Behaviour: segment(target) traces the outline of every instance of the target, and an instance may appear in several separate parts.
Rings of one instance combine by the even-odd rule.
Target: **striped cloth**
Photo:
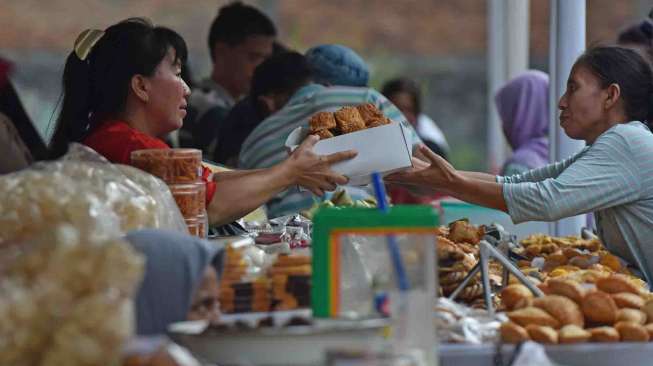
[[[635,121],[616,125],[605,132],[592,144],[566,160],[510,177],[497,177],[497,182],[503,184],[503,194],[510,216],[515,223],[527,221],[549,221],[594,211],[599,236],[608,249],[642,271],[646,280],[652,284],[653,277],[653,135],[643,123]]]
[[[296,92],[282,109],[266,119],[252,131],[243,144],[239,158],[239,168],[248,169],[267,168],[279,163],[287,158],[288,154],[285,148],[285,142],[289,134],[296,128],[301,126],[306,127],[311,116],[320,111],[334,111],[344,106],[373,103],[390,119],[402,122],[411,134],[409,138],[415,146],[421,141],[412,127],[398,109],[382,95],[378,92],[369,88],[343,87],[339,86],[327,87],[316,84],[309,84]],[[297,212],[310,207],[315,200],[309,191],[301,191],[296,188],[291,188],[270,201],[267,205],[269,218]]]

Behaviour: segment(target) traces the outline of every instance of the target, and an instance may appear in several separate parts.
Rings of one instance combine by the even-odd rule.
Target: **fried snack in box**
[[[647,315],[643,312],[639,310],[630,308],[623,308],[618,310],[616,320],[618,322],[630,322],[642,325],[646,324],[647,320]]]
[[[594,291],[585,295],[582,302],[581,307],[586,320],[593,323],[611,325],[615,322],[617,315],[618,308],[613,299],[607,293],[600,291]]]
[[[636,323],[630,322],[622,322],[624,321],[616,323],[614,327],[620,336],[620,340],[626,342],[649,342],[649,335],[647,329],[641,325]]]
[[[559,331],[558,335],[559,343],[562,344],[567,344],[580,343],[587,342],[591,337],[591,333],[580,327],[576,325],[571,324],[562,327]]]
[[[591,336],[591,341],[593,342],[608,343],[619,342],[620,338],[619,332],[614,328],[610,326],[603,326],[589,329]]]
[[[611,296],[615,302],[617,306],[621,309],[622,308],[641,309],[645,303],[644,299],[638,295],[632,293],[626,292],[621,293],[611,294]]]
[[[529,335],[525,328],[521,326],[510,321],[501,324],[500,328],[500,332],[501,338],[504,343],[516,344],[530,340]]]
[[[333,113],[329,112],[320,112],[315,114],[310,118],[309,123],[310,132],[315,133],[319,131],[322,131],[331,129],[336,128],[336,121]]]
[[[318,135],[321,141],[322,140],[328,139],[334,137],[334,135],[331,131],[327,130],[318,130],[320,131],[316,131],[313,133],[312,134]]]
[[[366,125],[356,107],[344,107],[334,113],[335,118],[337,127],[343,134],[349,133],[365,129]]]
[[[584,318],[579,305],[567,297],[556,295],[548,295],[533,300],[533,306],[542,309],[554,317],[562,326],[572,324],[580,327],[584,327]]]
[[[386,125],[392,123],[390,122],[392,121],[385,117],[381,118],[373,119],[368,122],[367,123],[366,127],[368,128],[372,128],[381,126]]]
[[[356,106],[356,107],[361,117],[364,121],[369,128],[369,125],[372,121],[385,118],[383,114],[374,104],[370,103],[365,103],[367,104],[363,104]]]
[[[526,331],[527,331],[529,336],[533,341],[544,344],[558,344],[558,332],[554,329],[548,326],[543,326],[531,324],[525,327]]]
[[[189,183],[194,182],[201,178],[201,169],[202,154],[201,150],[195,149],[179,148],[181,149],[152,149],[136,150],[131,153],[131,165],[158,177],[168,183]]]

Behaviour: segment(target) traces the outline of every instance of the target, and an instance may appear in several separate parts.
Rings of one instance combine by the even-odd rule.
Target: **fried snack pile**
[[[484,227],[476,227],[465,220],[451,222],[449,227],[441,227],[437,240],[437,251],[439,274],[440,294],[448,297],[463,280],[467,274],[476,264],[479,258],[478,244],[485,233]],[[480,276],[476,276],[465,288],[456,299],[474,307],[485,307],[482,297],[483,293]],[[495,285],[501,283],[501,269],[492,262],[490,268],[490,280]]]
[[[328,112],[320,112],[313,115],[309,121],[310,133],[318,135],[321,140],[348,133],[389,124],[391,120],[384,116],[382,112],[372,103],[362,104],[363,105],[344,107],[334,113]]]
[[[137,169],[128,167],[95,162],[75,161],[59,161],[37,164],[33,168],[2,176],[0,182],[0,244],[9,241],[22,241],[46,224],[70,224],[90,235],[106,237],[113,237],[135,229],[144,228],[162,228],[184,230],[183,221],[179,213],[173,209],[175,204],[169,192],[161,181]]]
[[[502,301],[508,311],[507,315],[510,320],[502,324],[500,331],[503,342],[514,343],[530,340],[546,344],[563,344],[589,342],[646,342],[653,339],[653,300],[650,293],[644,290],[627,276],[622,274],[608,274],[599,278],[591,285],[582,285],[571,279],[551,278],[541,287],[547,296],[540,298],[534,298],[531,292],[522,284],[511,284],[502,291]]]
[[[143,260],[126,242],[116,239],[101,239],[89,236],[69,225],[61,225],[48,229],[24,243],[6,243],[0,252],[0,318],[2,322],[0,329],[0,365],[63,365],[72,366],[110,365],[118,363],[124,341],[133,334],[132,297],[142,276]]]

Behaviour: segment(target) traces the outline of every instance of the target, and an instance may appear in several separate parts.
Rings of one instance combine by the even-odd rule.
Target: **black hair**
[[[254,7],[236,1],[219,9],[218,14],[211,24],[208,38],[208,42],[211,58],[214,59],[214,49],[217,42],[223,42],[231,46],[233,46],[243,43],[247,37],[252,36],[259,35],[275,37],[277,33],[275,26],[269,17]]]
[[[631,45],[639,46],[645,50],[646,56],[651,62],[653,59],[653,21],[650,17],[638,23],[629,26],[620,31],[617,38],[617,43],[624,46]]]
[[[175,52],[176,61],[185,64],[187,57],[187,48],[184,40],[179,34],[168,28],[153,26],[149,20],[142,18],[130,18],[107,28],[104,34],[91,50],[85,60],[81,60],[73,50],[67,58],[63,75],[63,102],[50,146],[51,154],[56,157],[65,153],[69,142],[80,141],[99,123],[105,118],[110,118],[124,110],[132,77],[138,75],[151,76],[172,47]]]
[[[292,51],[288,52],[282,52],[268,58],[255,69],[251,86],[250,95],[255,102],[259,96],[271,93],[292,93],[302,86],[309,82],[312,78],[311,68],[305,56],[297,52]]]
[[[396,94],[401,92],[409,94],[413,102],[415,109],[416,114],[421,113],[421,93],[419,88],[416,83],[409,79],[405,78],[397,78],[389,81],[384,84],[381,90],[381,92],[385,97],[390,99],[390,97]]]
[[[636,120],[649,123],[653,121],[653,73],[650,63],[638,52],[628,48],[616,46],[598,46],[588,50],[578,58],[574,66],[585,66],[598,78],[602,87],[606,88],[613,83],[619,85],[626,116],[629,120]]]

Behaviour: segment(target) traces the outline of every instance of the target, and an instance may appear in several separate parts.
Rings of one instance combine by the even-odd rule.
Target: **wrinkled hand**
[[[315,135],[309,135],[303,142],[291,155],[284,163],[292,176],[294,184],[299,185],[309,190],[314,194],[321,196],[327,191],[334,191],[338,185],[347,184],[348,178],[331,170],[331,165],[336,163],[354,158],[358,154],[353,150],[345,151],[327,155],[318,155],[312,151],[315,144],[319,141],[319,137]]]
[[[428,161],[428,163],[417,158],[413,158],[413,167],[407,170],[389,175],[384,179],[390,183],[417,186],[430,189],[442,191],[448,191],[451,186],[455,183],[458,177],[458,173],[453,166],[444,159],[432,151],[427,146],[421,145],[419,151]]]

